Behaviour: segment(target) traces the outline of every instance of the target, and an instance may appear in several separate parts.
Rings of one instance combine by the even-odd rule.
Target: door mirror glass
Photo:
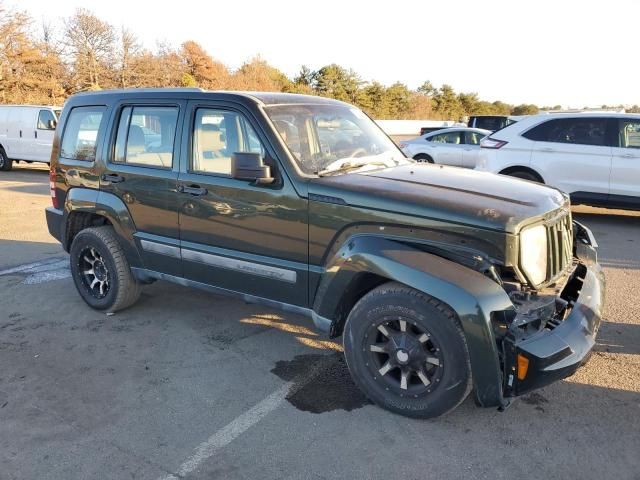
[[[235,179],[251,181],[261,184],[270,184],[274,182],[274,179],[271,175],[271,171],[270,166],[264,164],[262,156],[258,153],[240,152],[236,152],[231,155],[231,176]]]

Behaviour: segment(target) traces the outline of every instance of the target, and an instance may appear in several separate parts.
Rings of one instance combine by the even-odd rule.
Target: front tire
[[[138,300],[140,293],[140,285],[133,276],[123,250],[111,225],[84,229],[77,234],[72,243],[70,251],[70,266],[74,282],[80,295],[87,304],[97,310],[106,310],[113,312],[127,308]]]
[[[1,147],[0,148],[0,171],[9,171],[12,169],[12,165],[13,161],[7,157],[5,150]]]
[[[382,407],[398,414],[419,418],[431,418],[446,414],[456,408],[468,395],[471,389],[471,371],[468,348],[464,334],[455,314],[449,307],[436,299],[404,285],[394,282],[383,285],[366,294],[355,306],[349,315],[345,325],[343,341],[346,361],[353,380],[368,398]]]

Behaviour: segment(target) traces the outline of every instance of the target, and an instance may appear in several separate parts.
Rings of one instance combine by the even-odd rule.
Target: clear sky
[[[640,0],[579,1],[571,0],[401,1],[351,1],[347,0],[281,1],[211,0],[207,1],[89,0],[5,0],[5,4],[26,10],[36,20],[59,24],[78,7],[85,7],[117,27],[124,25],[136,33],[146,47],[154,49],[159,39],[177,45],[190,38],[203,45],[213,57],[234,68],[257,54],[292,77],[304,63],[313,70],[331,62],[352,68],[366,80],[377,80],[385,84],[401,81],[414,89],[427,79],[437,86],[447,82],[458,91],[477,92],[484,100],[578,107],[606,104],[640,104],[640,35]]]

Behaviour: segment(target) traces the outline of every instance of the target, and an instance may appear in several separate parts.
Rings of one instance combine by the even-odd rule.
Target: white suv
[[[546,183],[570,194],[573,203],[578,203],[617,208],[640,209],[640,115],[613,113],[588,113],[566,114],[561,113],[531,116],[495,132],[481,141],[481,149],[476,169],[509,175],[529,180]]]

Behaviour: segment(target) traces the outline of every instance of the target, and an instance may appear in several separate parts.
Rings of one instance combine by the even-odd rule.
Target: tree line
[[[259,57],[253,58],[234,71],[215,59],[198,43],[188,40],[178,47],[160,43],[154,51],[144,48],[134,32],[124,27],[118,29],[82,7],[62,22],[62,26],[55,29],[45,22],[38,28],[32,18],[24,12],[7,8],[0,0],[0,103],[28,103],[61,105],[68,96],[81,91],[137,87],[199,87],[216,90],[276,91],[319,95],[345,101],[357,105],[376,119],[437,119],[458,120],[465,116],[494,114],[505,115],[536,114],[540,109],[534,104],[512,105],[500,101],[490,102],[480,99],[476,93],[456,93],[449,84],[436,87],[428,81],[414,91],[401,82],[388,86],[375,81],[365,81],[353,70],[334,64],[324,66],[315,71],[303,65],[297,76],[291,78]]]

